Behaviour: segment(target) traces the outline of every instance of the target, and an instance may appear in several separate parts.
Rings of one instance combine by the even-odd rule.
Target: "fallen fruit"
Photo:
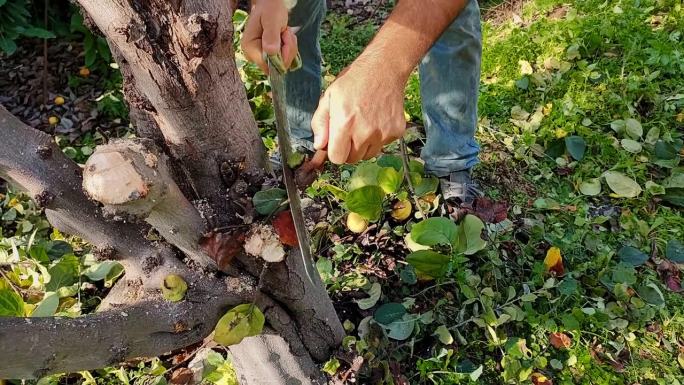
[[[184,279],[180,276],[175,274],[169,274],[164,278],[161,289],[164,298],[170,301],[175,302],[179,301],[183,299],[187,290],[187,284]]]
[[[410,201],[408,199],[404,200],[400,200],[396,202],[393,206],[391,214],[392,218],[398,221],[403,221],[410,217],[412,210],[412,206]]]
[[[88,77],[90,75],[90,71],[89,68],[85,67],[81,67],[79,71],[79,75],[83,77]]]
[[[54,100],[54,104],[58,106],[63,105],[65,103],[65,99],[61,96],[56,96]]]
[[[362,217],[358,213],[350,212],[347,218],[346,224],[349,230],[355,233],[361,233],[367,229],[368,225],[368,221]]]
[[[48,120],[49,124],[51,125],[55,125],[59,123],[59,118],[55,116],[50,116]]]

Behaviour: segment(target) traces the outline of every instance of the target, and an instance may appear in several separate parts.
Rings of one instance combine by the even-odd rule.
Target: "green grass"
[[[389,219],[392,204],[399,199],[413,199],[402,182],[388,194],[373,185],[397,176],[388,168],[402,168],[396,158],[385,158],[323,174],[307,193],[329,206],[325,223],[312,234],[320,257],[317,264],[349,332],[339,352],[324,367],[334,377],[349,369],[349,357],[363,356],[364,364],[355,375],[361,384],[529,384],[542,375],[557,384],[610,384],[675,385],[684,383],[684,298],[668,288],[680,275],[680,267],[669,262],[675,240],[684,241],[684,220],[677,200],[684,189],[680,157],[684,124],[684,11],[680,2],[645,0],[638,2],[585,0],[569,3],[556,0],[536,0],[525,3],[521,24],[510,21],[496,25],[485,22],[478,138],[484,149],[476,173],[491,200],[508,205],[507,220],[484,226],[458,224],[464,235],[455,244],[434,246],[433,277],[429,278],[406,248],[405,235],[419,231],[422,220],[414,216],[403,222]],[[71,283],[65,286],[56,313],[75,316],[94,309],[116,273],[103,278],[86,274],[93,262],[88,246],[51,230],[38,208],[25,197],[10,192],[0,198],[0,263],[18,258],[37,262],[13,265],[0,280],[0,294],[14,298],[14,289],[34,288],[34,295],[25,297],[25,311],[32,311],[48,287],[39,280],[45,269]],[[346,16],[329,15],[321,44],[328,73],[335,75],[357,56],[376,31],[371,23],[355,24]],[[131,366],[46,378],[45,383],[72,382],[110,384],[125,382],[161,381],[165,363],[155,359]],[[272,118],[265,79],[254,68],[239,61],[252,106],[265,136],[271,135]],[[350,209],[367,215],[379,225],[362,236],[351,235],[343,223]],[[407,87],[406,110],[412,121],[421,121],[419,78],[414,74]],[[92,137],[63,150],[82,162],[102,138]],[[543,262],[552,246],[561,250],[563,273],[554,275]],[[410,165],[415,185],[429,193],[435,189],[417,161]],[[233,377],[229,365],[219,355],[211,381],[218,382]],[[483,249],[465,256],[463,239],[475,240],[481,232],[487,242]],[[361,184],[381,200],[370,204],[354,192]],[[553,347],[551,333],[564,333],[570,346]],[[606,180],[606,170],[629,179],[621,186]],[[402,309],[401,319],[388,319],[387,308]],[[421,198],[425,211],[435,209],[432,199]],[[642,147],[638,153],[628,151],[635,141]],[[380,218],[368,207],[379,204]],[[354,301],[364,297],[363,309]],[[635,197],[617,196],[632,191]],[[439,226],[434,232],[451,230]]]
[[[678,339],[684,325],[681,295],[666,288],[663,273],[668,242],[684,239],[684,223],[680,208],[663,200],[666,195],[681,196],[679,158],[664,159],[657,146],[681,149],[684,105],[684,35],[684,13],[680,3],[647,1],[636,4],[622,2],[578,1],[569,6],[559,1],[538,0],[525,5],[521,23],[484,24],[483,80],[479,106],[481,122],[478,138],[483,145],[482,164],[475,172],[485,184],[488,197],[506,201],[512,207],[508,217],[514,222],[508,230],[491,232],[487,251],[465,262],[463,269],[439,280],[437,291],[418,299],[409,313],[432,311],[435,320],[403,342],[389,342],[395,348],[369,349],[376,358],[379,368],[397,359],[410,383],[443,384],[469,383],[469,372],[482,365],[479,383],[529,383],[532,373],[540,373],[560,384],[681,384],[684,356],[670,342]],[[441,323],[450,327],[464,318],[481,316],[492,309],[498,318],[509,286],[517,293],[540,288],[548,276],[542,262],[550,246],[560,247],[565,271],[551,289],[531,303],[521,303],[522,319],[496,324],[467,324],[457,329],[462,339],[454,345],[443,345],[430,336]],[[637,183],[642,191],[634,198],[615,197],[602,175],[607,171],[617,171]],[[397,301],[424,288],[390,280],[383,283],[383,296],[378,303]],[[412,120],[421,120],[418,78],[414,75],[407,88],[406,109]],[[647,264],[628,265],[620,248],[629,245],[652,257]],[[573,159],[566,148],[566,137],[576,137],[587,146],[580,160]],[[572,341],[569,349],[557,350],[549,344],[549,334],[555,332],[565,332]],[[584,195],[578,187],[593,178],[599,178],[602,190],[595,196]],[[631,136],[615,121],[636,120],[644,134]],[[637,140],[643,149],[637,154],[627,151],[621,143],[625,139]],[[333,271],[349,257],[331,256]],[[355,251],[360,261],[365,249]],[[661,337],[648,330],[663,330]],[[522,74],[521,65],[532,68]],[[538,122],[531,121],[536,110]],[[521,121],[521,113],[531,115]],[[551,13],[564,15],[550,18]]]

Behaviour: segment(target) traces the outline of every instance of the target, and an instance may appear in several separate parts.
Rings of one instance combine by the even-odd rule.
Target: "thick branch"
[[[156,258],[158,252],[143,236],[144,230],[139,226],[129,223],[106,221],[95,204],[86,197],[81,188],[81,171],[78,165],[62,153],[50,136],[25,125],[0,105],[0,131],[3,135],[3,139],[0,143],[0,176],[26,191],[43,207],[51,224],[62,231],[79,236],[104,251],[109,258],[118,254],[123,257],[145,258],[149,257]]]
[[[198,211],[184,196],[173,180],[167,165],[166,156],[157,150],[151,140],[117,140],[103,146],[99,146],[87,161],[83,178],[84,189],[93,199],[103,204],[106,211],[124,217],[133,216],[142,218],[156,229],[164,239],[181,249],[187,256],[204,267],[214,265],[212,259],[200,249],[199,244],[205,225]]]
[[[176,303],[164,301],[149,301],[130,306],[77,318],[24,318],[0,317],[0,350],[5,358],[0,364],[0,378],[39,378],[47,374],[57,372],[73,372],[105,367],[136,357],[154,356],[198,342],[212,331],[218,318],[227,307],[241,301],[224,293],[220,295],[206,295],[194,301],[183,301]]]

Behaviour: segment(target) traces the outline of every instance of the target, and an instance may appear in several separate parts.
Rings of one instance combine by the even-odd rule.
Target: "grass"
[[[415,198],[424,210],[439,214],[430,178],[423,174],[418,161],[410,164],[412,179],[423,191],[418,198],[410,195],[400,175],[388,169],[401,169],[401,162],[390,156],[326,173],[307,192],[331,210],[312,237],[320,255],[317,265],[349,333],[340,349],[323,369],[336,378],[356,378],[356,384],[683,384],[684,372],[684,300],[678,291],[681,268],[671,261],[684,261],[675,242],[684,240],[684,220],[681,214],[683,168],[680,164],[684,127],[684,11],[680,2],[645,0],[639,2],[585,0],[567,3],[558,0],[534,0],[525,4],[520,20],[485,24],[478,138],[483,147],[480,164],[474,172],[485,188],[487,202],[505,208],[505,221],[470,219],[456,225],[432,228],[433,233],[456,231],[464,235],[451,245],[433,245],[432,259],[418,262],[406,240],[408,234],[420,241],[420,228],[430,222],[413,215],[406,220],[390,219],[394,202]],[[0,198],[0,263],[15,258],[38,260],[37,265],[16,264],[0,278],[0,292],[13,290],[12,285],[32,289],[33,296],[25,299],[29,310],[40,300],[33,289],[48,290],[40,282],[33,284],[22,277],[41,277],[40,265],[54,276],[62,274],[65,284],[56,313],[77,315],[96,308],[100,296],[119,272],[115,268],[103,277],[83,273],[94,269],[88,246],[50,229],[39,209],[25,197],[9,192]],[[344,16],[329,15],[321,44],[328,73],[336,74],[353,60],[372,37],[376,27]],[[138,365],[43,379],[47,383],[80,382],[101,383],[159,381],[164,372],[164,359],[140,362]],[[266,136],[272,123],[264,79],[249,66],[242,66],[249,97]],[[364,193],[378,192],[380,217],[361,236],[350,233],[344,223],[349,211],[365,214],[366,207],[378,203],[348,198],[361,186]],[[413,75],[407,87],[406,114],[418,124],[421,118],[419,79]],[[211,358],[217,362],[211,382],[228,381],[230,368],[220,356]],[[73,157],[82,161],[98,138],[64,149]],[[399,184],[388,193],[375,185],[399,175]],[[487,241],[467,254],[462,239]],[[487,207],[479,206],[472,210],[481,217],[487,217]],[[354,357],[364,357],[361,369],[351,367]]]
[[[524,5],[521,22],[485,23],[478,140],[483,144],[482,163],[476,171],[490,197],[510,205],[508,230],[488,231],[490,244],[482,255],[466,262],[461,271],[437,280],[436,291],[420,297],[407,311],[415,313],[431,309],[435,320],[403,342],[390,342],[392,353],[369,349],[384,366],[398,361],[410,383],[467,384],[475,372],[478,383],[543,383],[538,374],[561,384],[680,384],[684,358],[670,341],[678,341],[683,325],[681,295],[667,288],[667,243],[684,238],[681,209],[663,200],[663,192],[677,189],[673,180],[680,177],[679,156],[663,159],[656,147],[672,146],[676,152],[681,150],[684,102],[682,8],[677,2],[618,2],[580,1],[569,5],[559,1],[537,0]],[[552,246],[561,249],[564,274],[553,282],[553,287],[530,303],[519,302],[522,315],[512,321],[464,325],[451,334],[458,342],[444,345],[432,335],[442,323],[449,327],[493,309],[498,318],[510,286],[516,294],[541,287],[549,275],[544,265],[545,254]],[[379,303],[405,300],[403,295],[426,289],[405,284],[396,276],[382,283],[384,295]],[[606,171],[616,171],[637,183],[641,192],[634,198],[615,197],[626,192],[619,185],[614,192],[603,177]],[[414,75],[407,88],[406,109],[412,120],[421,120],[418,78]],[[570,347],[557,349],[550,344],[550,333],[563,333],[571,339]],[[624,246],[633,247],[649,259],[647,263],[630,264]],[[585,154],[576,160],[568,152],[573,139],[586,145]],[[592,196],[581,193],[580,186],[589,181],[601,183],[601,191]],[[621,124],[630,118],[637,122],[642,135],[626,132]],[[331,254],[333,270],[344,265],[345,254]],[[631,140],[640,143],[640,152],[628,151]],[[369,251],[362,247],[357,252],[359,263]],[[480,292],[475,303],[464,292]]]

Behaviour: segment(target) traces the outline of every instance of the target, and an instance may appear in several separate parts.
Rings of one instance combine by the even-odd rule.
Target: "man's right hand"
[[[288,11],[283,0],[253,0],[250,14],[242,37],[241,46],[246,58],[260,67],[268,75],[268,67],[263,54],[270,55],[281,53],[285,68],[289,68],[292,62],[298,53],[297,38],[292,28],[288,27]]]

